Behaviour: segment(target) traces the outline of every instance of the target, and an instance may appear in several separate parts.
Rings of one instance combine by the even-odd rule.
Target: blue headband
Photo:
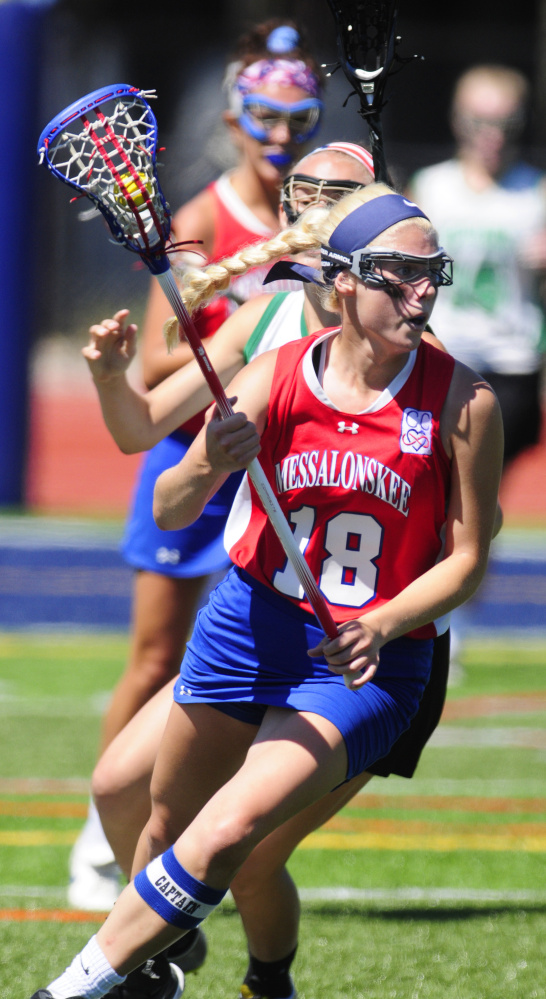
[[[367,255],[363,252],[377,236],[397,223],[406,219],[421,217],[428,220],[427,216],[412,202],[398,194],[389,194],[369,201],[361,205],[349,214],[334,230],[327,245],[321,245],[321,263],[324,279],[329,282],[333,281],[338,271],[347,267],[360,278],[360,264],[362,257]]]
[[[380,234],[398,222],[415,217],[429,218],[415,204],[402,196],[397,194],[389,194],[371,200],[361,205],[348,215],[334,230],[329,240],[329,247],[344,254],[349,255],[359,249],[365,248]]]

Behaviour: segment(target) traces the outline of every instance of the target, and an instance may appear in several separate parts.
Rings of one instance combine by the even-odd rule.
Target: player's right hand
[[[137,326],[133,324],[124,325],[129,315],[129,310],[123,309],[115,313],[113,318],[103,320],[102,323],[91,326],[89,330],[90,341],[81,351],[88,364],[94,380],[98,383],[103,383],[116,378],[125,373],[136,352],[136,340]]]
[[[241,412],[235,412],[229,417],[222,418],[217,405],[213,404],[207,411],[205,418],[206,444],[207,454],[211,467],[221,473],[237,471],[246,467],[260,453],[260,437],[254,424]],[[235,396],[228,400],[232,406],[238,401]]]

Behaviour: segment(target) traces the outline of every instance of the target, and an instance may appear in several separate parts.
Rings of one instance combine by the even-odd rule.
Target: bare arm
[[[447,402],[444,422],[453,426],[446,435],[446,442],[452,453],[452,469],[450,495],[447,517],[445,552],[443,560],[414,582],[386,606],[384,615],[379,609],[381,630],[387,642],[452,610],[471,597],[482,580],[486,570],[490,544],[494,532],[497,509],[497,498],[502,466],[502,422],[498,403],[492,391],[481,378],[462,365],[457,365]],[[462,408],[459,401],[462,395],[464,399]]]
[[[129,310],[120,310],[113,318],[91,327],[89,344],[82,351],[88,363],[95,382],[105,422],[113,438],[124,453],[132,453],[149,449],[210,403],[212,395],[195,359],[176,371],[146,394],[141,394],[128,384],[126,371],[135,352],[136,325],[126,323]],[[264,295],[251,300],[240,307],[220,328],[207,346],[209,358],[223,385],[227,385],[244,364],[244,348],[272,296]]]
[[[185,528],[200,516],[205,505],[231,472],[245,468],[260,451],[259,441],[267,418],[268,403],[277,351],[270,351],[256,359],[237,376],[228,388],[235,414],[224,420],[220,419],[216,406],[209,409],[205,426],[196,438],[180,463],[162,473],[156,483],[153,508],[154,517],[160,529],[167,530]]]

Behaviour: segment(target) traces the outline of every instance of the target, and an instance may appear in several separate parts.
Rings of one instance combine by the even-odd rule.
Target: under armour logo
[[[169,549],[163,546],[156,550],[156,555],[155,553],[156,561],[160,564],[164,564],[177,565],[180,561],[181,557],[179,549]]]
[[[339,421],[337,427],[338,432],[343,433],[346,431],[356,435],[359,429],[359,425],[354,422],[350,424],[347,424],[343,421]]]

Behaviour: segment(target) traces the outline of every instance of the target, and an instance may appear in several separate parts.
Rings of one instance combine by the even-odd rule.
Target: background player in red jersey
[[[473,593],[484,573],[494,521],[502,458],[502,427],[496,397],[479,376],[421,340],[440,285],[449,281],[449,259],[438,247],[435,230],[416,206],[379,185],[345,198],[320,220],[303,217],[301,230],[286,233],[284,253],[322,243],[326,279],[334,284],[331,305],[341,312],[342,327],[263,355],[236,377],[231,389],[253,422],[241,411],[220,422],[213,407],[206,426],[179,465],[163,473],[156,488],[155,511],[160,526],[182,526],[195,518],[224,477],[260,454],[266,473],[286,487],[278,499],[302,536],[302,545],[340,627],[336,639],[325,639],[289,578],[283,551],[278,549],[250,491],[245,516],[233,522],[231,551],[236,563],[199,616],[177,681],[173,706],[154,773],[152,818],[141,840],[137,865],[155,857],[124,891],[107,920],[66,971],[35,999],[100,998],[145,960],[198,924],[219,904],[235,874],[255,846],[282,823],[384,755],[415,714],[430,671],[432,636],[446,624],[446,614]],[[373,448],[356,444],[335,423],[372,430]],[[404,542],[402,521],[417,542]],[[276,476],[288,459],[294,471]],[[405,543],[403,560],[396,547],[399,538]],[[255,560],[256,549],[265,555],[260,566]],[[312,427],[300,421],[308,411]]]

